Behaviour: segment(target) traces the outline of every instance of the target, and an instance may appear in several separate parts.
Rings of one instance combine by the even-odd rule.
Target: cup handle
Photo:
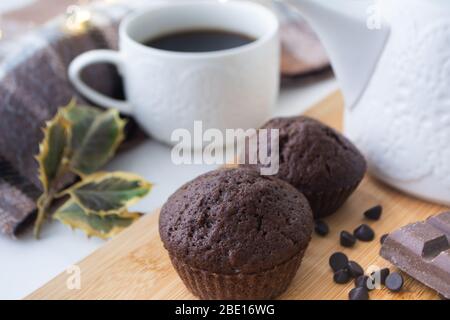
[[[122,60],[118,52],[109,50],[94,50],[82,54],[75,58],[70,64],[68,73],[70,81],[79,92],[94,103],[106,108],[116,108],[122,113],[128,115],[132,115],[132,109],[128,102],[109,97],[91,88],[82,81],[81,77],[81,73],[85,67],[99,63],[110,63],[115,65],[118,69],[120,73],[122,66]]]

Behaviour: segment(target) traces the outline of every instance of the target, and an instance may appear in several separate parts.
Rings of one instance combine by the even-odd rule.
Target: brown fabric
[[[18,174],[12,166],[8,162],[1,158],[0,159],[0,232],[11,235],[13,235],[18,227],[35,209],[35,200],[40,192],[25,179]]]
[[[316,35],[305,21],[301,20],[296,21],[290,21],[282,24],[281,31],[282,54],[281,61],[281,71],[283,76],[299,76],[324,70],[329,67],[329,60],[324,48]]]
[[[19,36],[36,29],[36,28],[52,18],[62,13],[64,13],[69,5],[78,4],[79,0],[35,0],[28,5],[11,11],[0,13],[0,28],[2,31],[2,41],[7,40],[14,40]],[[2,1],[12,2],[15,0],[3,0]]]
[[[32,213],[36,210],[35,201],[18,188],[14,187],[3,181],[0,181],[0,232],[10,235],[14,235],[18,226]]]
[[[47,46],[37,50],[31,57],[22,63],[17,64],[0,82],[0,96],[2,97],[0,111],[0,154],[8,161],[13,164],[22,175],[28,178],[38,188],[39,182],[36,174],[37,164],[34,158],[38,151],[38,146],[43,136],[41,128],[45,127],[45,121],[51,118],[60,106],[67,105],[75,94],[66,76],[66,71],[69,63],[77,55],[85,51],[97,48],[107,48],[98,30],[94,29],[86,35],[74,37],[69,42],[65,36],[56,39]],[[101,87],[102,91],[112,93],[115,85],[103,79],[112,79],[112,72],[106,67],[96,67],[85,76],[94,87]]]
[[[59,14],[65,11],[69,5],[80,3],[76,0],[36,0],[29,5],[14,11],[9,12],[3,15],[4,19],[18,22],[22,21],[24,24],[31,25],[41,24],[45,22]]]
[[[118,20],[110,18],[106,12],[97,12],[102,17],[103,25],[93,25],[89,31],[83,34],[74,35],[64,32],[61,26],[62,21],[56,20],[31,34],[14,42],[2,44],[0,51],[4,53],[0,66],[0,157],[14,170],[9,172],[19,183],[13,186],[3,181],[6,174],[4,167],[0,167],[0,181],[3,195],[0,199],[0,231],[9,235],[13,235],[18,226],[34,211],[35,198],[24,192],[23,186],[30,185],[39,192],[41,186],[38,177],[38,166],[34,156],[38,153],[38,146],[43,136],[42,129],[47,121],[54,115],[59,107],[67,104],[75,96],[80,103],[85,103],[72,88],[67,77],[67,67],[77,55],[88,50],[104,48],[116,48]],[[84,73],[85,81],[98,90],[113,96],[120,96],[121,83],[114,69],[109,66],[95,66]],[[128,12],[124,8],[123,15]]]

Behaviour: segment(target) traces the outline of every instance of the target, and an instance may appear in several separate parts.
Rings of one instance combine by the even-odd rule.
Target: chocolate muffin
[[[271,120],[261,128],[268,129],[279,129],[279,170],[276,176],[290,183],[307,197],[316,219],[335,213],[353,192],[361,181],[366,171],[366,163],[364,157],[350,141],[335,130],[316,120],[303,116],[298,117],[276,118]],[[262,164],[251,165],[244,164],[243,166],[259,170]]]
[[[168,251],[173,265],[189,290],[195,295],[203,299],[273,299],[284,292],[295,275],[310,240],[313,227],[313,219],[311,210],[305,197],[288,183],[274,177],[261,176],[257,171],[241,168],[231,168],[212,171],[203,175],[184,185],[170,197],[161,210],[159,224],[160,235],[165,247]]]

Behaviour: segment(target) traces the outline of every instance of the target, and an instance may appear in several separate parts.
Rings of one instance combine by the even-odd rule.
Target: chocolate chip
[[[380,243],[383,244],[386,239],[389,235],[390,234],[385,234],[381,236],[380,239]]]
[[[315,230],[316,234],[320,235],[321,236],[326,236],[329,232],[329,227],[324,221],[320,220],[316,220],[315,223]]]
[[[356,238],[350,233],[346,231],[342,231],[340,234],[340,244],[345,247],[353,247],[356,242]]]
[[[355,287],[363,287],[370,291],[374,289],[374,287],[372,283],[372,279],[369,276],[365,275],[361,275],[355,279]],[[369,286],[369,281],[372,285]]]
[[[379,220],[380,216],[381,218],[382,210],[382,206],[380,205],[378,205],[371,208],[364,212],[364,216],[368,219],[373,220]]]
[[[333,271],[335,272],[342,269],[346,268],[348,263],[348,259],[346,255],[344,253],[340,252],[335,252],[337,253],[332,254],[329,259],[329,264]]]
[[[354,261],[349,261],[347,267],[349,274],[354,278],[356,278],[364,274],[364,270],[359,264]]]
[[[366,288],[362,287],[355,287],[357,288],[353,288],[349,293],[349,300],[369,300],[369,296],[368,291]]]
[[[385,283],[386,283],[386,287],[393,292],[398,292],[402,289],[404,281],[403,282],[403,277],[398,273],[397,272],[393,272],[387,276]]]
[[[344,284],[348,283],[351,279],[351,277],[347,269],[342,269],[335,272],[333,278],[334,282],[338,283],[339,284]]]
[[[367,225],[366,224],[362,224],[354,230],[354,236],[358,239],[362,241],[371,241],[374,239],[375,235],[374,231]]]

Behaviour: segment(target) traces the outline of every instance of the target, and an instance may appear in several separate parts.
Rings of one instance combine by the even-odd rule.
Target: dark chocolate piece
[[[369,300],[369,296],[368,291],[366,288],[362,287],[355,287],[357,288],[353,288],[349,293],[349,300]]]
[[[366,275],[361,275],[355,279],[355,287],[363,287],[370,291],[374,289],[373,282],[372,278]],[[370,282],[370,287],[369,285]]]
[[[348,264],[348,258],[344,253],[340,252],[335,252],[337,253],[332,254],[329,259],[329,264],[333,271],[335,272],[342,269],[346,268]]]
[[[346,231],[342,231],[340,234],[340,244],[345,247],[353,247],[356,242],[356,238],[350,233]]]
[[[363,224],[354,230],[354,236],[359,240],[369,242],[367,241],[371,241],[374,239],[375,235],[374,231],[367,225],[365,224]]]
[[[390,274],[389,274],[387,278],[385,283],[387,288],[393,292],[398,292],[402,289],[404,281],[403,282],[403,278],[400,273],[394,272]]]
[[[321,236],[326,236],[329,232],[329,227],[324,221],[320,220],[316,220],[315,223],[315,233]]]
[[[414,278],[440,293],[446,298],[450,298],[450,212],[446,212],[430,218],[423,222],[418,222],[407,225],[389,234],[382,246],[380,255]]]
[[[333,277],[334,282],[335,282],[339,284],[344,284],[348,283],[351,279],[352,278],[348,270],[346,269],[343,269],[336,271]]]
[[[382,206],[380,205],[378,205],[371,208],[364,212],[364,215],[367,219],[372,220],[379,220],[380,216],[381,218],[382,210]]]
[[[359,264],[354,261],[349,261],[347,268],[349,272],[350,275],[354,278],[356,278],[364,274],[364,270]]]
[[[380,238],[380,242],[382,245],[388,236],[388,234],[385,234],[381,236]]]

